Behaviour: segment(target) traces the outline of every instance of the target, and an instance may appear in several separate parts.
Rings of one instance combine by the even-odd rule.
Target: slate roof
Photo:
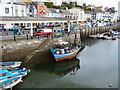
[[[47,8],[53,13],[57,13],[54,8]]]
[[[67,10],[60,10],[62,14],[63,13],[66,15],[73,15]]]
[[[48,7],[47,10],[46,8],[47,13],[52,13]]]
[[[26,5],[20,1],[18,2],[13,2],[13,4],[18,5]],[[11,2],[6,3],[9,4],[11,4]]]

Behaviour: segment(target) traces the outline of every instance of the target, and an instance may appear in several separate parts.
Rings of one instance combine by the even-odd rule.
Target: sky
[[[87,4],[93,4],[97,6],[104,6],[107,7],[105,6],[111,7],[115,7],[116,10],[118,10],[118,3],[120,0],[86,0],[82,1],[85,2]]]

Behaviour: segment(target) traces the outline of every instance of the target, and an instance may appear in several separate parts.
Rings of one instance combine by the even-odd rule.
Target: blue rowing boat
[[[18,61],[20,62],[15,61],[17,62],[0,62],[0,67],[2,67],[2,69],[15,68],[20,66],[22,62]]]

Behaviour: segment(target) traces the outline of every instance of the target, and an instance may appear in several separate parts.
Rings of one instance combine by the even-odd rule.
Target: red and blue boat
[[[76,56],[76,55],[79,51],[81,48],[82,42],[73,43],[75,42],[70,43],[62,41],[61,41],[57,43],[56,42],[54,46],[50,48],[51,51],[54,57],[57,62],[68,59],[71,59]]]

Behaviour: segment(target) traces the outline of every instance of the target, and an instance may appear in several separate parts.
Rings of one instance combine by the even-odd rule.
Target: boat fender
[[[19,81],[22,82],[23,82],[23,80]]]
[[[64,54],[64,51],[62,51],[62,54]]]
[[[69,53],[69,50],[65,51],[68,53]]]
[[[26,70],[25,66],[22,70],[25,71],[26,71]]]
[[[72,50],[70,50],[70,53],[72,53]]]
[[[75,48],[78,49],[78,47]]]
[[[5,66],[5,64],[2,64],[2,66]]]
[[[30,72],[32,70],[28,69],[27,71]]]
[[[59,51],[56,51],[56,54],[59,54]]]

